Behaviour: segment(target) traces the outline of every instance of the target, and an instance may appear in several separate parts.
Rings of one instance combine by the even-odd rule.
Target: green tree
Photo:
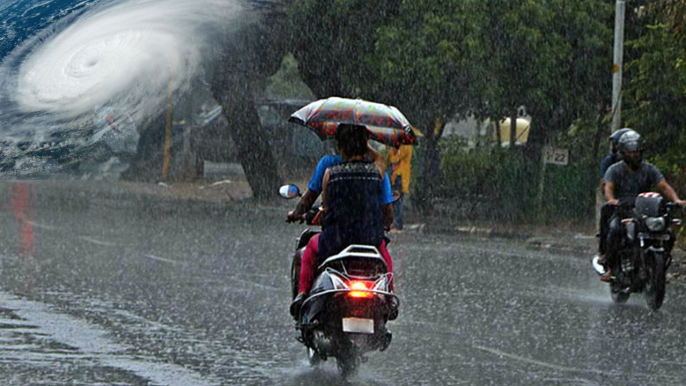
[[[254,100],[256,96],[265,89],[269,77],[278,71],[282,59],[287,53],[287,19],[283,8],[277,7],[273,10],[256,13],[254,18],[248,17],[226,39],[216,42],[216,48],[220,59],[208,70],[212,93],[223,109],[223,114],[229,123],[228,132],[236,146],[238,161],[241,163],[255,199],[259,201],[267,201],[275,197],[281,181],[276,160],[261,126]]]
[[[344,97],[359,96],[359,85],[368,81],[373,81],[374,74],[364,65],[364,58],[373,48],[376,35],[374,30],[397,11],[399,0],[294,0],[289,9],[289,17],[291,24],[291,50],[298,63],[298,67],[303,81],[317,97],[340,96]]]
[[[514,115],[518,106],[524,105],[532,120],[527,143],[524,149],[526,158],[519,160],[519,167],[516,171],[526,183],[520,183],[516,196],[521,197],[536,192],[538,199],[542,200],[545,186],[542,182],[545,174],[540,162],[543,145],[554,141],[558,135],[580,119],[597,121],[599,133],[602,123],[601,117],[607,113],[610,100],[610,69],[612,46],[612,22],[613,8],[608,1],[584,0],[572,2],[561,0],[485,0],[489,12],[484,21],[483,43],[490,55],[487,71],[491,80],[484,92],[484,99],[488,101],[486,114],[492,118],[499,119]],[[542,207],[541,202],[534,206],[522,206],[522,210]],[[599,147],[597,138],[592,149],[597,153]]]
[[[446,121],[473,113],[480,117],[500,118],[513,115],[519,105],[525,105],[533,120],[528,146],[531,172],[525,176],[533,182],[543,144],[580,118],[597,117],[607,112],[610,96],[613,7],[610,1],[582,0],[572,2],[561,0],[389,0],[374,3],[358,0],[295,0],[290,9],[293,32],[292,49],[304,81],[317,96],[358,96],[397,106],[425,134],[420,143],[420,158],[413,200],[419,209],[430,210],[434,189],[440,185],[438,144]]]
[[[484,43],[491,54],[488,71],[492,79],[485,97],[489,102],[491,117],[496,118],[511,116],[518,106],[524,105],[532,118],[532,127],[527,146],[532,157],[538,160],[541,148],[548,138],[565,129],[578,118],[594,114],[607,108],[610,94],[610,73],[612,32],[611,25],[612,7],[607,1],[583,0],[572,2],[561,0],[486,0],[490,15],[485,21]]]
[[[482,72],[484,56],[479,43],[480,27],[479,18],[485,11],[479,1],[466,0],[462,1],[406,0],[402,4],[397,15],[378,28],[378,39],[371,54],[367,56],[365,63],[376,75],[375,81],[364,83],[363,91],[374,98],[397,106],[423,133],[420,143],[419,171],[412,197],[413,202],[420,211],[432,210],[431,198],[440,182],[439,166],[440,162],[438,146],[446,122],[456,116],[465,116],[478,105],[479,80],[486,77]]]
[[[315,98],[311,90],[303,83],[297,68],[298,64],[292,54],[288,54],[283,59],[280,66],[279,71],[269,78],[265,93],[268,98],[286,99],[295,98],[308,100]]]
[[[664,0],[662,1],[655,2],[650,6],[650,11],[655,13],[660,21],[671,27],[676,35],[682,38],[686,32],[686,0]]]
[[[672,16],[686,11],[686,2],[667,2],[671,7],[654,7],[650,9],[650,14],[646,16],[647,22],[644,33],[634,41],[629,42],[630,55],[633,59],[626,65],[629,81],[623,93],[625,108],[625,117],[627,124],[637,129],[647,141],[648,153],[652,156],[652,160],[672,179],[677,179],[675,185],[679,191],[686,179],[686,157],[683,152],[686,141],[686,84],[686,42],[683,31],[680,27],[685,21]]]

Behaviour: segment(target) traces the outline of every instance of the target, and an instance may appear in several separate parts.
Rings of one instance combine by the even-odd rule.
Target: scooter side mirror
[[[294,198],[299,197],[302,195],[299,188],[296,185],[291,184],[280,186],[279,193],[283,198],[290,199]]]

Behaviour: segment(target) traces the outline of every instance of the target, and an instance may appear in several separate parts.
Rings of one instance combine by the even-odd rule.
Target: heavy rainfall
[[[680,225],[686,196],[686,63],[686,0],[376,0],[0,0],[0,385],[685,385],[686,237]]]

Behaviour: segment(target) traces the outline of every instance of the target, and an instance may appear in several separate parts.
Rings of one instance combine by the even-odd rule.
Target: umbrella
[[[331,97],[313,102],[301,108],[290,116],[289,121],[306,126],[324,140],[334,135],[339,124],[343,123],[366,126],[370,133],[370,138],[387,145],[398,147],[405,144],[410,145],[416,144],[416,137],[409,122],[401,112],[395,107],[359,99],[351,99],[335,97]]]

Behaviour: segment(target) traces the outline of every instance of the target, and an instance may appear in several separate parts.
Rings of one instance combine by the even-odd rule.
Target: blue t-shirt
[[[321,193],[323,186],[323,180],[325,172],[329,167],[342,163],[342,157],[339,155],[327,155],[321,158],[309,183],[308,188],[314,192]],[[393,201],[393,197],[391,189],[390,180],[388,173],[386,173],[382,182],[382,196],[381,203],[382,205],[391,203]]]

